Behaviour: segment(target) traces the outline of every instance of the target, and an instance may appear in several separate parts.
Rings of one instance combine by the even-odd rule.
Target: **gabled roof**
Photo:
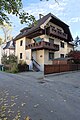
[[[72,37],[69,29],[69,26],[66,23],[63,22],[58,18],[57,17],[50,13],[41,18],[42,18],[38,20],[36,25],[32,25],[31,28],[26,27],[21,30],[20,30],[21,33],[19,35],[16,36],[14,40],[16,40],[25,36],[27,36],[32,33],[40,29],[43,29],[41,27],[42,24],[44,24],[49,19],[49,22],[50,20],[53,20],[53,22],[55,22],[55,24],[58,24],[60,26],[65,29],[64,30],[66,32],[66,34],[68,34],[69,35],[69,38],[68,39],[71,39]],[[25,32],[23,32],[25,30]],[[49,18],[50,18],[50,19]]]
[[[8,41],[3,49],[15,49],[15,44],[13,40],[9,41]]]

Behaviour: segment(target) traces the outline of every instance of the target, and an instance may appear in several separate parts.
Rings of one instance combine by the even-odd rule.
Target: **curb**
[[[79,72],[80,72],[80,70],[76,70],[78,71],[70,71],[66,72],[56,73],[44,75],[44,77],[55,76],[61,75],[74,73]]]

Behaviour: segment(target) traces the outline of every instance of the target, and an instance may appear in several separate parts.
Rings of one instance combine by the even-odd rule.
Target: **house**
[[[53,64],[53,59],[56,58],[65,58],[66,55],[72,50],[73,50],[74,46],[73,47],[72,41],[73,39],[68,25],[63,22],[58,18],[52,14],[50,13],[45,16],[44,16],[38,20],[36,25],[32,25],[31,27],[26,27],[21,30],[20,29],[20,34],[17,35],[14,40],[16,41],[15,53],[18,58],[18,62],[22,60],[22,61],[26,61],[26,62],[30,67],[31,68],[37,68],[41,71],[44,71],[44,64]]]
[[[4,43],[3,42],[0,46],[0,63],[1,65],[1,60],[2,56],[4,53],[3,47],[4,48],[6,44]]]
[[[15,41],[11,40],[7,42],[6,43],[5,47],[3,47],[4,53],[5,54],[8,56],[12,54],[14,55],[15,53]]]
[[[15,41],[12,40],[1,44],[0,47],[0,65],[1,63],[1,59],[4,54],[6,54],[8,56],[11,54],[15,54]]]

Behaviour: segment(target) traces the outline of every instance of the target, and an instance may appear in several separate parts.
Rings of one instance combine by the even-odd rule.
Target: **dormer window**
[[[20,44],[21,47],[23,43],[23,42],[21,39]]]

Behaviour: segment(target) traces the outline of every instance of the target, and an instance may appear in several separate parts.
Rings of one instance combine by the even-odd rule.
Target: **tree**
[[[75,46],[76,48],[79,44],[80,46],[80,38],[77,36],[74,41]]]
[[[35,17],[32,15],[27,14],[29,13],[23,12],[25,11],[21,8],[23,8],[22,5],[22,0],[0,0],[0,24],[2,25],[5,20],[6,23],[10,23],[10,22],[9,18],[7,14],[13,14],[17,16],[18,16],[21,21],[21,23],[25,23],[23,22],[29,23],[29,21],[34,22],[35,21]]]
[[[74,50],[76,51],[70,51],[72,52],[68,53],[68,57],[71,57],[73,59],[74,63],[80,64],[80,51]]]
[[[36,22],[36,20],[34,16],[33,15],[29,15],[29,13],[27,13],[23,10],[22,1],[23,0],[0,0],[0,24],[3,24],[4,20],[6,23],[10,23],[10,20],[7,14],[12,14],[18,16],[21,21],[20,21],[23,25],[24,22],[29,24],[30,22],[30,24]],[[41,0],[39,1],[44,1],[42,0]],[[47,0],[45,1],[50,1],[48,0]],[[55,0],[56,2],[58,1],[56,0]]]
[[[0,27],[3,31],[4,35],[4,41],[6,42],[10,40],[11,40],[11,33],[10,33],[12,29],[11,25],[10,25],[7,23],[2,23],[4,24],[0,25]]]

